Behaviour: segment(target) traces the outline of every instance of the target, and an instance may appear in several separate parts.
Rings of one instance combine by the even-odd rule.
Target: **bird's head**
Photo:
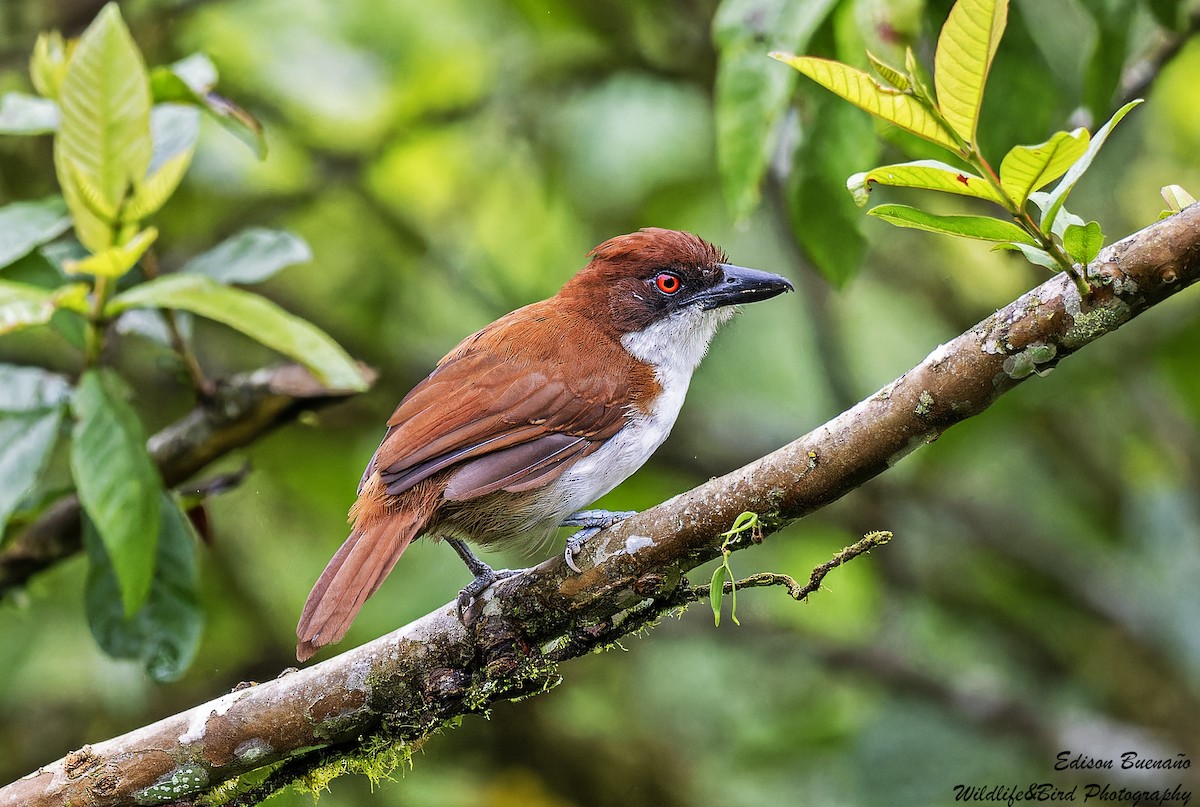
[[[645,228],[637,232],[612,238],[590,251],[591,261],[559,292],[559,298],[583,307],[594,321],[615,331],[631,354],[657,366],[669,361],[690,364],[689,373],[699,362],[717,328],[732,318],[739,304],[767,299],[794,289],[790,282],[782,276],[730,264],[722,250],[690,233],[657,228]]]

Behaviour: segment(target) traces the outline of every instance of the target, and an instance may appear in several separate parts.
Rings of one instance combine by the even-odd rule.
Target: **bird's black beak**
[[[720,307],[764,300],[785,292],[794,290],[792,283],[784,277],[766,272],[730,264],[718,264],[718,268],[722,271],[723,277],[712,286],[696,294],[690,302],[697,304],[705,311]]]

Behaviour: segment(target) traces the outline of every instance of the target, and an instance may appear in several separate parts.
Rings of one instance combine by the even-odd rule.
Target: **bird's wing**
[[[539,339],[530,339],[524,331],[529,318],[518,319],[508,315],[467,340],[441,362],[436,370],[407,395],[388,422],[388,430],[363,479],[378,471],[389,495],[398,495],[441,470],[455,468],[444,494],[447,499],[463,501],[501,490],[516,492],[538,488],[553,481],[575,462],[594,451],[624,426],[630,416],[629,372],[617,363],[633,361],[618,343],[603,339],[591,349],[567,354],[559,339],[545,339],[545,333],[560,335],[572,322],[539,321]]]

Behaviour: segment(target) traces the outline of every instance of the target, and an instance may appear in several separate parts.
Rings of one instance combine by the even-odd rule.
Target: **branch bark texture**
[[[767,534],[845,495],[956,423],[983,411],[999,396],[1200,279],[1200,206],[1194,206],[1106,248],[1088,272],[1097,290],[1085,302],[1065,276],[1056,276],[953,340],[935,348],[923,362],[848,411],[768,456],[635,516],[592,539],[579,559],[583,574],[572,574],[558,557],[489,588],[472,627],[465,629],[450,604],[388,635],[322,663],[230,694],[117,738],[86,746],[0,790],[0,806],[193,804],[201,794],[247,771],[278,762],[271,788],[339,756],[404,751],[462,715],[486,709],[490,703],[538,692],[557,684],[556,665],[647,626],[690,599],[684,573],[721,553],[722,534],[742,511],[755,511]]]

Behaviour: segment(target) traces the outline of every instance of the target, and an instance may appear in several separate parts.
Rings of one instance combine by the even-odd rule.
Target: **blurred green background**
[[[1045,277],[1042,271],[980,245],[890,228],[857,212],[840,185],[849,173],[925,153],[811,86],[798,85],[792,104],[768,114],[738,100],[731,64],[749,48],[754,72],[787,84],[790,69],[765,58],[771,48],[791,49],[782,20],[818,14],[809,50],[861,63],[864,45],[890,56],[909,43],[926,58],[950,4],[931,0],[544,2],[537,0],[140,0],[120,5],[151,65],[204,50],[221,70],[221,89],[264,121],[271,150],[265,163],[209,120],[185,185],[156,220],[166,270],[249,224],[290,228],[309,241],[316,259],[273,278],[265,293],[324,328],[381,374],[375,390],[274,434],[220,466],[253,465],[245,483],[211,503],[215,540],[200,551],[207,629],[194,667],[173,685],[151,684],[138,665],[106,659],[91,640],[83,610],[83,557],[59,564],[0,607],[0,783],[69,752],[221,694],[242,680],[267,680],[292,663],[295,622],[308,588],[346,532],[345,509],[394,404],[457,340],[510,309],[553,293],[602,239],[648,225],[689,229],[725,247],[734,262],[790,275],[801,293],[753,307],[719,337],[697,376],[673,437],[643,470],[602,502],[613,509],[640,509],[759,456],[830,418]],[[808,605],[767,589],[739,597],[740,628],[698,606],[622,648],[564,665],[565,684],[543,697],[499,708],[429,742],[397,783],[340,778],[321,805],[923,805],[952,803],[955,785],[1110,782],[1140,788],[1200,787],[1200,320],[1195,292],[1185,292],[1022,388],[833,506],[732,559],[735,572],[782,571],[799,577],[869,529],[893,530],[893,543],[835,572]],[[1149,98],[1118,130],[1073,198],[1072,207],[1118,238],[1152,222],[1162,207],[1158,187],[1172,182],[1200,192],[1200,50],[1195,3],[1106,0],[1015,0],[984,103],[983,141],[992,156],[1074,124],[1096,129],[1131,91]],[[467,575],[447,547],[417,544],[357,620],[344,647],[372,639],[450,600]],[[39,29],[78,33],[100,6],[91,0],[6,0],[0,8],[0,91],[29,89],[25,63]],[[0,204],[55,192],[49,138],[0,138]],[[161,427],[186,409],[166,355],[134,342],[122,359],[150,424]],[[737,129],[771,159],[772,177],[760,203],[723,193],[717,151]],[[1193,761],[1192,770],[1103,777],[1053,770],[1059,751],[1111,760],[1124,751]],[[196,323],[202,364],[218,376],[275,360],[221,326]],[[45,332],[0,342],[0,360],[73,367],[64,344]],[[288,791],[270,803],[308,805],[310,797]],[[522,566],[541,558],[489,556],[497,565]]]

